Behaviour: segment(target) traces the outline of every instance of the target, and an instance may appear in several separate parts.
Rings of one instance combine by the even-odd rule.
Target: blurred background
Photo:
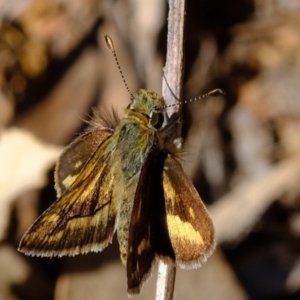
[[[183,109],[183,135],[185,139],[184,167],[211,212],[215,224],[218,244],[216,252],[200,270],[178,270],[175,288],[175,299],[290,299],[300,299],[300,99],[300,2],[296,0],[234,0],[220,1],[188,0],[186,10],[185,68],[183,94],[185,99],[196,97],[215,88],[223,88],[228,95],[185,105]],[[16,250],[21,237],[38,215],[56,199],[53,177],[55,162],[62,150],[87,125],[82,121],[92,114],[92,108],[106,107],[115,109],[121,118],[130,100],[111,54],[104,42],[104,34],[112,37],[125,76],[132,93],[143,87],[160,93],[166,47],[168,1],[50,0],[0,0],[0,300],[36,300],[127,299],[125,269],[121,263],[116,241],[101,253],[69,258],[52,259],[27,257]],[[152,276],[136,299],[155,299],[156,267]]]

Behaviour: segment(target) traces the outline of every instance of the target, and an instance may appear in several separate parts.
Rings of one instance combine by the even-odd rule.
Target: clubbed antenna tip
[[[203,99],[205,99],[222,95],[224,95],[227,93],[223,90],[221,89],[215,89],[211,91],[198,97],[187,100],[184,100],[183,102],[172,104],[164,107],[167,108],[177,106],[179,106],[188,103]]]
[[[114,46],[112,39],[108,36],[106,34],[105,39],[106,43],[108,47],[111,51],[113,55],[118,68],[124,84],[126,89],[130,95],[130,98],[133,99],[133,95],[129,88],[125,78],[122,70],[118,60]]]

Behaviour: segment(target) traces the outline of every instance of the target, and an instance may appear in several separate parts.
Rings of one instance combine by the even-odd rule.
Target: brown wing
[[[76,178],[82,170],[87,162],[93,154],[103,143],[106,140],[113,134],[113,131],[109,129],[103,128],[104,129],[90,131],[80,136],[67,146],[59,158],[56,165],[55,176],[55,187],[57,191],[58,197],[61,196]]]
[[[113,192],[115,183],[114,176],[115,164],[112,158],[114,152],[107,154],[105,151],[110,141],[110,138],[100,145],[82,169],[80,173],[61,197],[40,216],[24,235],[20,243],[19,250],[29,255],[46,256],[53,256],[72,255],[94,251],[102,251],[112,239],[115,228],[116,207],[113,197]]]
[[[163,175],[163,185],[167,218],[167,226],[169,235],[177,263],[181,268],[194,268],[199,267],[202,262],[204,262],[214,249],[214,230],[212,221],[201,199],[192,183],[185,174],[180,164],[173,156],[169,155],[165,160]]]
[[[128,294],[139,294],[142,285],[149,276],[153,264],[157,256],[165,260],[174,260],[174,255],[166,229],[166,220],[164,202],[164,195],[162,185],[162,177],[164,158],[163,153],[150,153],[146,161],[143,166],[135,196],[134,203],[129,232],[128,248],[126,268],[127,268],[127,278]]]

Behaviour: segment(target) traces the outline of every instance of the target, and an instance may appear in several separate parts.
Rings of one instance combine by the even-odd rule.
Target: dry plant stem
[[[162,94],[168,105],[175,103],[181,98],[181,91],[183,67],[183,47],[184,31],[185,9],[185,0],[169,0],[168,27],[167,47],[166,64],[164,69],[164,73],[162,87]],[[161,261],[159,264],[156,292],[156,300],[172,300],[173,296],[176,273],[176,269],[175,265],[166,264]],[[179,107],[176,107],[168,109],[167,113],[169,117],[174,113],[178,113]]]
[[[183,71],[183,48],[184,30],[185,8],[185,0],[169,0],[168,28],[167,46],[166,63],[163,74],[162,90],[162,94],[168,105],[170,105],[178,102],[181,97],[181,91]],[[179,108],[180,107],[176,106],[167,110],[167,114],[170,116],[173,112],[178,112]]]
[[[167,264],[162,261],[159,262],[158,272],[157,285],[156,296],[156,300],[167,300],[165,299],[171,300],[173,299],[174,289],[176,274],[176,266],[174,265]]]

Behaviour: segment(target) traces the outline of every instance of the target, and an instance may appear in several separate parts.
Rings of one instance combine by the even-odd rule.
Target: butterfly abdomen
[[[155,132],[150,130],[145,126],[143,124],[131,122],[126,123],[126,118],[125,120],[125,124],[116,129],[118,136],[118,142],[116,148],[117,157],[120,159],[121,171],[118,177],[119,190],[117,194],[117,202],[120,206],[118,211],[117,222],[117,232],[122,262],[126,265],[128,246],[129,229],[136,190],[139,182],[142,168],[150,152],[151,152],[155,149],[158,142]]]

